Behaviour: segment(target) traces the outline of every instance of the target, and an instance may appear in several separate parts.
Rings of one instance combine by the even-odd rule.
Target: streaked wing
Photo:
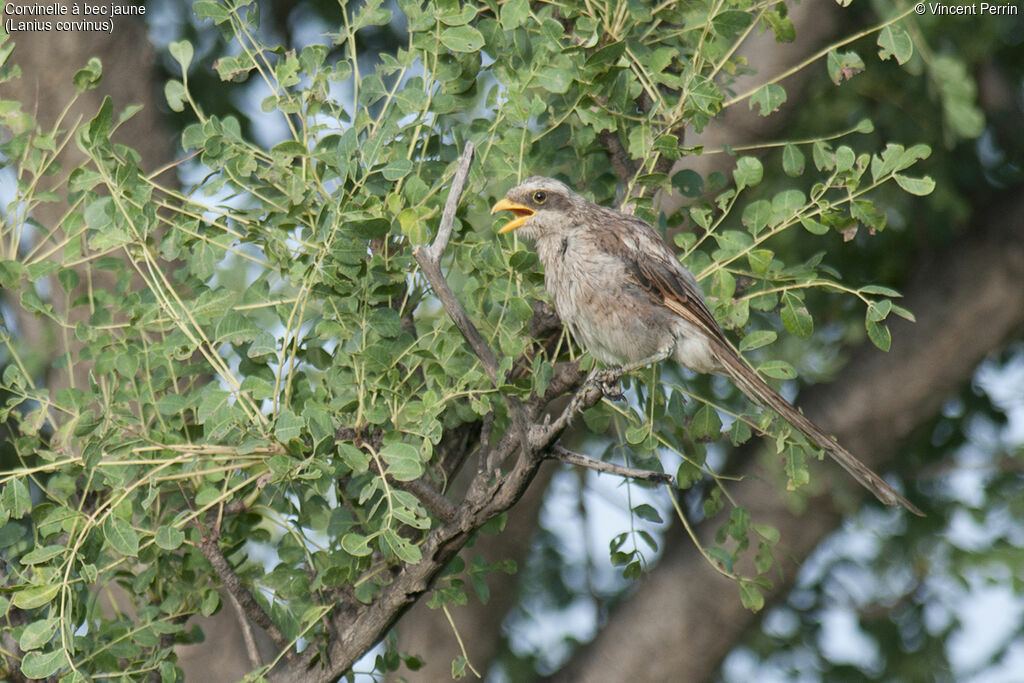
[[[705,330],[710,336],[728,344],[720,327],[705,303],[703,295],[693,277],[669,250],[654,229],[640,219],[622,214],[617,214],[630,225],[628,231],[614,230],[603,231],[602,242],[614,240],[616,245],[605,244],[605,249],[621,255],[639,286],[651,293],[656,300],[689,322]]]

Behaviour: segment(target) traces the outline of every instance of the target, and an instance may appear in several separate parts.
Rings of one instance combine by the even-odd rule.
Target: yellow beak
[[[512,201],[507,198],[503,198],[496,203],[492,208],[491,213],[492,215],[500,211],[512,211],[516,216],[498,230],[498,234],[509,232],[522,226],[524,222],[534,215],[535,211],[521,204]]]

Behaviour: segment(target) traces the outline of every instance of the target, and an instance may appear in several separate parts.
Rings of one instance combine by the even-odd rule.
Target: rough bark
[[[502,619],[516,603],[519,574],[494,573],[487,578],[492,597],[485,605],[471,594],[467,605],[449,609],[470,661],[482,674],[499,649]],[[425,660],[424,667],[410,675],[410,680],[439,681],[451,679],[451,661],[463,653],[454,633],[442,611],[428,608],[422,600],[399,623],[400,650],[417,654]],[[551,464],[542,468],[520,501],[509,513],[505,530],[500,535],[480,536],[473,547],[461,553],[467,564],[475,554],[491,564],[505,559],[513,559],[519,568],[523,566],[537,527],[537,521],[555,465]]]
[[[944,252],[924,260],[907,291],[907,305],[918,317],[916,325],[901,320],[892,325],[893,345],[889,353],[863,348],[833,383],[804,392],[797,401],[813,419],[835,433],[846,446],[873,467],[897,462],[902,442],[916,426],[934,416],[949,395],[970,378],[977,364],[1024,324],[1024,198],[1009,195],[976,219],[974,228]],[[721,577],[686,542],[673,543],[658,566],[611,618],[593,641],[559,673],[562,681],[644,680],[706,680],[758,616],[741,607],[735,583]],[[777,526],[783,538],[776,553],[782,573],[769,599],[786,594],[802,561],[842,519],[834,497],[826,494],[811,500],[806,510],[796,513],[780,499],[777,487],[766,483],[779,475],[753,459],[740,469],[747,480],[731,489],[741,506],[747,507],[757,521]],[[811,464],[819,477],[826,465]]]

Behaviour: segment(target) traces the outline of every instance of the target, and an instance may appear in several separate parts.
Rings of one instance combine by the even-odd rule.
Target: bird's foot
[[[621,369],[616,368],[614,369],[602,369],[592,371],[585,383],[586,386],[592,386],[600,390],[604,396],[613,400],[620,400],[624,398],[619,382],[622,373]]]

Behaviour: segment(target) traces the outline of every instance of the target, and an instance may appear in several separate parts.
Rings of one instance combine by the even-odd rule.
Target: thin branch
[[[762,88],[779,82],[801,71],[818,60],[826,56],[831,52],[871,34],[879,31],[903,19],[914,11],[914,7],[910,7],[894,17],[862,31],[848,36],[823,48],[796,65],[776,76],[723,103],[721,108],[724,110],[750,97]]]
[[[452,629],[454,636],[455,637],[467,666],[470,670],[479,680],[483,678],[472,664],[469,657],[461,636],[456,626],[447,605],[442,604],[442,609]]]
[[[228,596],[235,610],[237,619],[241,629],[246,650],[249,661],[250,669],[257,669],[261,667],[260,657],[252,630],[252,626],[237,598],[229,591]]]
[[[497,377],[499,366],[496,357],[476,328],[450,288],[440,269],[440,260],[449,243],[459,201],[464,190],[475,147],[472,142],[467,142],[463,152],[447,198],[437,235],[433,244],[429,246],[417,246],[413,251],[414,256],[435,293],[441,301],[446,311],[480,360],[493,383],[497,386]]]
[[[456,211],[465,186],[474,151],[474,144],[467,140],[447,198],[438,233],[433,244],[428,247],[418,246],[413,250],[413,254],[427,280],[448,314],[477,356],[495,387],[499,386],[499,364],[495,355],[475,326],[451,289],[440,268],[440,259],[449,242]],[[517,430],[521,437],[521,445],[524,450],[527,446],[528,423],[522,404],[517,397],[504,395]]]
[[[474,143],[467,141],[459,162],[445,205],[440,223],[438,233],[432,246],[422,248],[428,257],[435,261],[439,261],[446,249],[453,229],[455,216],[459,202],[464,191],[475,149]]]
[[[206,537],[199,544],[200,550],[210,563],[225,589],[238,601],[247,617],[266,631],[277,647],[286,652],[286,656],[290,661],[296,657],[291,645],[259,603],[255,599],[251,593],[241,582],[217,544],[216,537]]]
[[[548,453],[548,457],[577,466],[597,471],[650,482],[672,484],[674,480],[673,475],[667,473],[624,466],[595,459],[585,455],[571,451],[556,444]]]

